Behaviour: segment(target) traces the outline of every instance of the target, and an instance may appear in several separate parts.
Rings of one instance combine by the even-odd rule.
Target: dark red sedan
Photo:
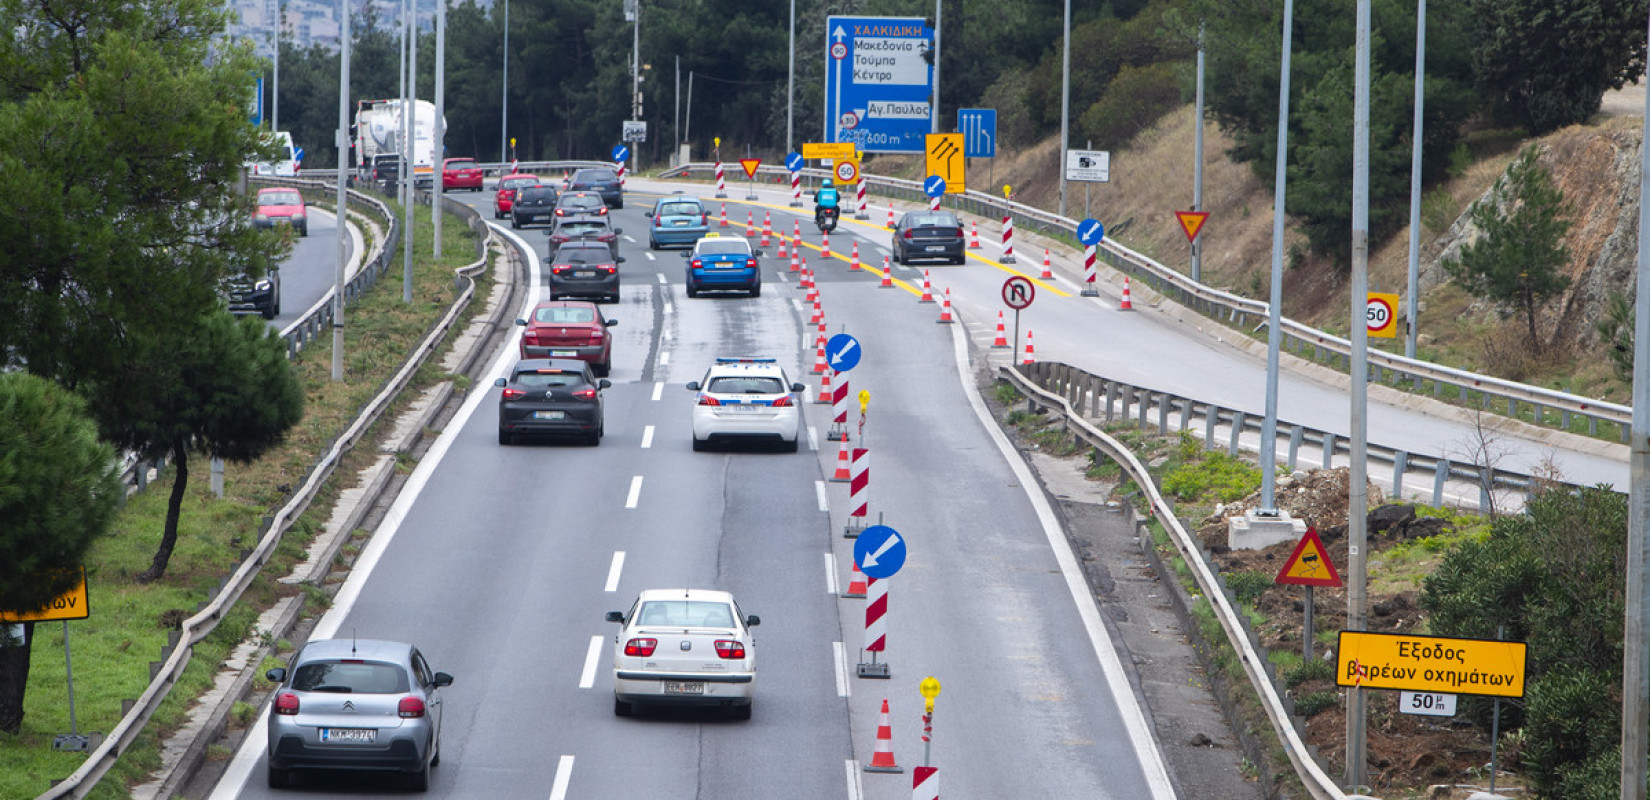
[[[444,160],[442,172],[443,190],[466,189],[479,192],[483,189],[484,177],[482,167],[472,158],[449,158]]]
[[[526,319],[517,319],[516,324],[525,328],[520,344],[520,356],[525,359],[544,358],[573,358],[591,363],[596,376],[605,378],[611,371],[612,336],[608,328],[617,324],[617,320],[604,318],[595,303],[587,301],[558,300],[538,303]]]

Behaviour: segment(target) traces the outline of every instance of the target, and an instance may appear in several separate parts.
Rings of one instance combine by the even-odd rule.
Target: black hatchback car
[[[553,259],[561,246],[570,242],[598,242],[607,246],[611,249],[614,259],[618,258],[619,243],[617,238],[623,233],[623,229],[612,227],[610,216],[569,216],[553,218],[553,226],[549,233],[549,256]]]
[[[624,257],[615,257],[607,244],[593,241],[570,241],[558,247],[550,267],[549,299],[553,301],[570,297],[593,297],[596,301],[618,302],[620,295],[620,274],[617,264],[624,262]]]
[[[617,172],[610,168],[584,168],[576,171],[572,176],[568,187],[569,191],[586,191],[598,193],[609,208],[620,209],[624,207],[623,196]]]
[[[604,421],[602,391],[612,385],[608,379],[596,379],[588,362],[572,359],[521,359],[512,368],[509,377],[496,379],[495,386],[501,388],[499,403],[498,440],[501,445],[513,445],[519,436],[532,434],[577,436],[590,446],[598,445],[604,433]]]
[[[518,229],[540,220],[550,221],[554,215],[558,199],[558,192],[553,186],[540,184],[519,189],[512,204],[511,215],[511,226]]]
[[[955,214],[949,211],[913,211],[903,215],[896,224],[893,234],[893,260],[903,266],[917,259],[941,259],[952,264],[964,264],[966,259],[963,227]]]

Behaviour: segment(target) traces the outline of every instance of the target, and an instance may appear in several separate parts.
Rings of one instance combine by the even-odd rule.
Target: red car
[[[521,187],[540,184],[541,180],[538,176],[528,173],[512,173],[501,178],[495,196],[495,219],[502,219],[510,215],[516,193]]]
[[[280,224],[289,224],[302,236],[307,236],[307,209],[304,199],[297,189],[281,187],[269,187],[260,190],[257,197],[257,207],[254,216],[254,225],[259,228],[273,228]]]
[[[483,189],[484,176],[482,168],[473,158],[448,158],[443,163],[442,176],[443,190],[466,189],[479,192]]]
[[[548,358],[572,358],[590,362],[597,377],[604,377],[610,373],[612,336],[608,328],[617,324],[617,320],[604,318],[595,303],[587,301],[558,300],[543,302],[536,305],[527,319],[517,319],[516,324],[526,329],[520,342],[520,356],[525,359]]]

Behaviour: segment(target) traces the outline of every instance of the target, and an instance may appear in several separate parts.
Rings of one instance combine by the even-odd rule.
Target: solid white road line
[[[807,429],[809,446],[810,450],[816,451],[820,450],[816,427],[810,426]]]
[[[828,595],[834,596],[838,594],[838,584],[836,576],[835,558],[833,553],[829,551],[824,552],[826,577],[826,590]]]
[[[671,316],[674,312],[674,307],[672,303],[667,300],[663,305],[662,314],[665,316]],[[669,338],[669,332],[665,331],[662,335],[663,338]]]
[[[833,642],[833,664],[837,687],[838,697],[848,698],[851,693],[851,683],[848,678],[846,649],[841,641]]]
[[[560,759],[554,779],[552,789],[548,800],[565,800],[570,779],[570,774],[575,760],[573,755],[562,755]]]
[[[612,592],[616,591],[621,574],[626,555],[625,551],[615,551],[611,564],[605,587],[605,592]]]
[[[861,772],[856,759],[848,759],[845,763],[847,796],[848,800],[863,800],[863,789],[861,783]]]
[[[658,402],[662,395],[662,391],[664,387],[664,382],[660,381],[656,381],[651,397],[652,402]]]
[[[591,637],[578,688],[585,689],[593,688],[603,637],[599,635]]]
[[[641,449],[647,449],[651,447],[655,429],[653,425],[645,426],[641,442]]]
[[[643,480],[643,476],[634,476],[632,480],[625,506],[628,509],[633,509],[637,507],[640,492]]]
[[[815,481],[818,507],[821,512],[829,512],[828,498],[825,481],[821,480]]]

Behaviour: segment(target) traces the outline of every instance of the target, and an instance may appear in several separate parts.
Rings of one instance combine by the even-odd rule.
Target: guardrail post
[[[1394,455],[1393,492],[1394,498],[1400,502],[1403,498],[1403,479],[1407,471],[1408,452],[1398,450]]]
[[[1228,451],[1230,456],[1236,457],[1239,453],[1239,446],[1240,436],[1246,424],[1247,416],[1243,411],[1234,411]]]
[[[1298,453],[1303,440],[1303,429],[1299,424],[1291,425],[1287,461],[1287,467],[1290,472],[1294,472],[1296,468]]]
[[[1104,379],[1097,376],[1091,376],[1089,390],[1089,395],[1088,400],[1089,406],[1088,417],[1099,417],[1099,405],[1103,387],[1105,383]]]
[[[1494,479],[1494,467],[1481,467],[1478,469],[1480,494],[1479,501],[1479,512],[1484,513],[1491,509],[1493,502],[1491,491]]]
[[[1444,503],[1444,493],[1445,485],[1451,471],[1450,462],[1446,459],[1440,459],[1436,462],[1432,500],[1432,506],[1442,507]]]
[[[1158,432],[1160,436],[1166,436],[1168,433],[1168,424],[1170,409],[1172,404],[1170,394],[1164,393],[1162,400],[1158,407],[1159,413],[1159,421]]]
[[[1512,419],[1517,419],[1518,413],[1517,415],[1518,400],[1510,396],[1507,398],[1508,412],[1508,417]],[[1539,420],[1535,421],[1539,424]]]
[[[1107,381],[1106,394],[1105,420],[1110,423],[1114,418],[1114,411],[1116,402],[1118,398],[1118,384],[1114,381]]]
[[[1182,398],[1181,402],[1181,406],[1179,430],[1183,432],[1189,429],[1191,421],[1194,403],[1190,398]]]
[[[1216,425],[1220,413],[1218,408],[1211,403],[1205,416],[1205,429],[1204,446],[1206,450],[1212,450]]]
[[[1149,426],[1148,416],[1152,401],[1153,394],[1151,390],[1143,388],[1138,406],[1138,416],[1137,427],[1144,429]]]
[[[1325,431],[1321,439],[1323,452],[1323,469],[1329,469],[1333,468],[1333,458],[1336,448],[1337,437],[1334,433]]]
[[[1129,419],[1136,389],[1132,385],[1124,386],[1121,400],[1122,404],[1120,417],[1125,420]]]

